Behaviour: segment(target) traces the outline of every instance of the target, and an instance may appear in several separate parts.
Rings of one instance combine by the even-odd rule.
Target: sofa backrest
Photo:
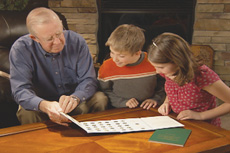
[[[17,11],[0,11],[0,46],[2,46],[10,48],[11,46],[19,37],[28,33],[28,31],[26,27],[26,22],[27,12]]]
[[[0,11],[0,71],[2,71],[8,73],[9,73],[9,51],[11,46],[19,37],[28,33],[28,31],[26,27],[26,20],[27,14],[26,12],[18,11]]]

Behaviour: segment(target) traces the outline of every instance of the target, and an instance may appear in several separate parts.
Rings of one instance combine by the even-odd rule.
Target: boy
[[[98,78],[100,85],[101,89],[108,97],[112,106],[117,108],[124,107],[135,108],[139,106],[145,109],[149,109],[156,106],[158,102],[159,103],[164,100],[165,94],[163,85],[165,81],[158,81],[158,77],[155,69],[150,63],[147,58],[147,53],[142,52],[141,50],[145,42],[145,38],[144,33],[142,29],[133,25],[124,24],[119,26],[113,31],[105,45],[110,47],[110,54],[111,58],[105,61],[99,69]]]

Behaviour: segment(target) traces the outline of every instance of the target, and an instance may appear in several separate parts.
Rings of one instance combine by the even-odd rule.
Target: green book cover
[[[162,129],[156,130],[153,134],[149,139],[149,141],[160,143],[174,145],[178,146],[182,146],[183,147],[191,132],[191,130],[182,128],[171,128],[167,129]]]

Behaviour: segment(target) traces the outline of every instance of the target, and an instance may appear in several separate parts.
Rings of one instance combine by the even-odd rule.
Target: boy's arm
[[[152,99],[158,102],[158,104],[162,104],[164,102],[166,95],[164,88],[165,80],[165,79],[158,74],[156,75],[157,79],[157,84],[156,88],[155,93]]]

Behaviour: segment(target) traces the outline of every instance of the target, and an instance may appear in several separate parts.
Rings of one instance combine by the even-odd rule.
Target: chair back
[[[202,63],[206,65],[210,68],[212,69],[213,67],[213,61],[214,51],[212,47],[208,45],[191,45],[191,49],[195,56],[196,57],[198,57],[199,61],[200,59]]]

